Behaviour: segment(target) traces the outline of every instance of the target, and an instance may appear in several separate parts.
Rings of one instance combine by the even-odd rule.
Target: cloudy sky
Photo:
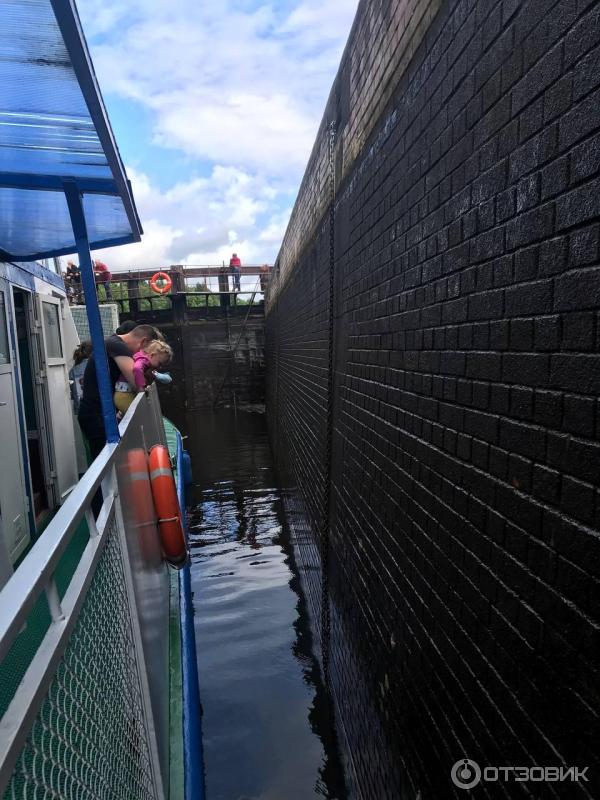
[[[142,243],[99,253],[111,268],[151,268],[172,263],[218,264],[236,250],[244,263],[274,262],[359,0],[78,0],[78,7],[115,134],[132,183],[145,234]]]

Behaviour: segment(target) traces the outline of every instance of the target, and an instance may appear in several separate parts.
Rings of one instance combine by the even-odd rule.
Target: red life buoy
[[[128,499],[130,516],[136,526],[143,526],[149,522],[154,524],[155,518],[149,499],[151,498],[148,469],[148,458],[146,450],[142,448],[135,448],[127,452],[127,460],[126,464],[128,484],[131,491]]]
[[[183,566],[187,560],[187,551],[180,510],[168,449],[162,445],[157,445],[151,448],[149,455],[149,469],[153,500],[157,514],[162,546],[166,559],[172,566],[179,567]]]
[[[162,550],[156,536],[156,516],[151,489],[148,470],[148,455],[145,448],[135,448],[128,451],[126,461],[122,462],[119,468],[124,474],[125,481],[122,485],[122,498],[127,527],[131,534],[136,536],[139,550],[143,563],[149,565],[154,565],[161,562],[163,557]]]
[[[169,292],[172,286],[172,281],[168,273],[160,271],[154,274],[151,278],[149,284],[152,291],[158,294],[165,294]]]

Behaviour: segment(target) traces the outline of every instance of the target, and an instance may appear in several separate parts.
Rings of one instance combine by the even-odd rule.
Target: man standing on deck
[[[101,283],[104,285],[107,299],[112,299],[112,294],[110,282],[112,277],[111,273],[108,268],[107,265],[100,261],[94,259],[93,264],[96,285]]]
[[[143,324],[124,334],[113,334],[104,340],[108,359],[111,387],[111,402],[115,384],[121,373],[132,387],[136,386],[133,371],[133,355],[148,345],[154,339],[163,337],[153,326]],[[106,438],[100,398],[97,382],[94,354],[92,353],[87,363],[83,377],[83,393],[79,404],[78,418],[81,429],[89,444],[92,460],[98,456],[106,443]]]
[[[237,254],[233,253],[229,263],[230,268],[233,278],[233,290],[239,292],[241,291],[240,281],[241,271],[241,261]]]

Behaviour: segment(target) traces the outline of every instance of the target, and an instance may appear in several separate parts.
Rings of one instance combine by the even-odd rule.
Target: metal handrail
[[[5,657],[26,620],[29,613],[40,595],[50,584],[56,567],[72,538],[94,495],[110,468],[116,444],[106,446],[79,482],[21,564],[0,592],[0,662]],[[104,502],[101,513],[95,525],[99,533],[106,520],[115,495],[110,495]]]
[[[77,622],[113,523],[117,523],[120,537],[125,537],[117,483],[116,464],[122,442],[107,444],[84,475],[31,550],[0,592],[0,664],[22,630],[36,601],[46,591],[51,618],[50,624],[25,673],[17,691],[0,721],[0,797],[11,777],[17,761]],[[88,523],[89,539],[61,601],[54,578],[57,566],[84,515]],[[164,798],[163,782],[159,766],[157,745],[145,665],[140,662],[140,680],[142,684],[148,736],[148,745],[153,755],[151,764],[158,798]],[[123,436],[130,425],[136,425],[141,402],[151,402],[153,414],[158,401],[154,389],[150,401],[143,393],[138,395],[119,429]],[[101,485],[103,494],[103,505],[96,521],[91,511],[92,499]],[[132,622],[139,660],[143,661],[138,616]],[[136,605],[131,578],[126,574],[127,592],[134,610]]]
[[[104,545],[115,511],[115,496],[113,495],[105,506],[104,522],[98,525],[98,535],[91,537],[62,601],[60,618],[54,619],[23,678],[16,694],[0,722],[0,791],[4,789],[12,774],[16,763],[47,690],[52,680],[76,623]],[[52,582],[54,577],[48,576],[48,583]]]

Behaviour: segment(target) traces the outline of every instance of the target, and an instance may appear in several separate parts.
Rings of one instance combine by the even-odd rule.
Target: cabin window
[[[59,310],[58,305],[42,302],[47,355],[48,358],[62,358],[63,356],[60,329]]]
[[[10,363],[10,353],[7,326],[7,315],[5,299],[5,294],[0,291],[0,366],[5,365]]]

